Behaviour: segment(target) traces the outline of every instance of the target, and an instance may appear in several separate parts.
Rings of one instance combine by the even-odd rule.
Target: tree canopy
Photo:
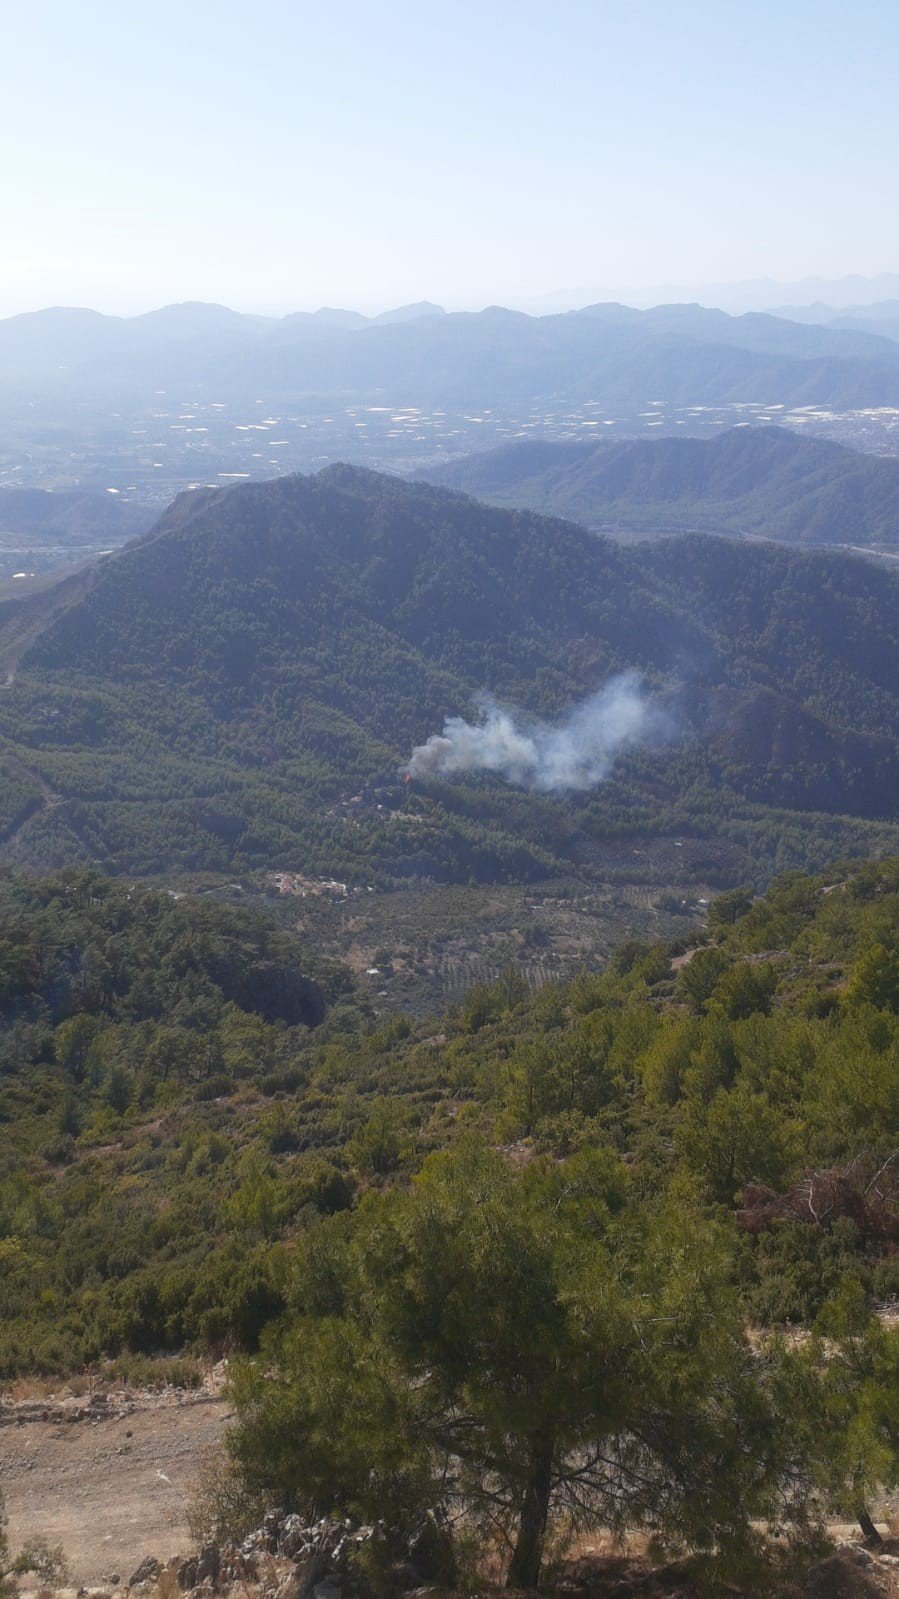
[[[364,1202],[351,1223],[326,1223],[297,1258],[288,1326],[268,1342],[258,1362],[244,1366],[234,1385],[242,1417],[232,1444],[252,1486],[283,1496],[308,1514],[351,1513],[373,1519],[436,1506],[450,1517],[500,1533],[509,1546],[509,1580],[517,1586],[535,1585],[549,1527],[643,1526],[677,1546],[720,1548],[749,1540],[751,1519],[770,1511],[786,1467],[783,1440],[744,1335],[724,1234],[688,1208],[637,1203],[624,1168],[605,1152],[587,1151],[562,1166],[540,1160],[519,1173],[498,1155],[472,1143],[430,1158],[410,1188]]]

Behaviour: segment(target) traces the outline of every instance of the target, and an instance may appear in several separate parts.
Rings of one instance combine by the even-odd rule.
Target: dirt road
[[[90,1586],[118,1571],[123,1585],[145,1554],[164,1559],[190,1550],[192,1543],[186,1520],[188,1495],[204,1454],[222,1439],[231,1409],[217,1393],[207,1390],[192,1393],[110,1395],[104,1400],[0,1404],[0,1484],[8,1513],[10,1542],[14,1552],[31,1537],[42,1536],[52,1545],[62,1545],[76,1583]]]

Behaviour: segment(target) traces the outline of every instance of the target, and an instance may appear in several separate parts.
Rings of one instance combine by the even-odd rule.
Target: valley
[[[346,461],[381,471],[428,476],[469,455],[519,440],[582,441],[598,436],[651,439],[668,432],[701,439],[735,426],[783,426],[805,437],[829,439],[872,454],[894,455],[899,447],[899,409],[889,407],[842,411],[754,401],[695,407],[648,399],[610,410],[598,401],[557,411],[550,405],[443,410],[411,403],[399,404],[287,404],[276,396],[271,403],[153,395],[134,402],[128,413],[95,411],[73,419],[70,407],[50,398],[40,404],[59,421],[41,425],[33,415],[5,409],[0,389],[0,578],[21,570],[48,571],[118,546],[130,533],[105,530],[93,540],[29,538],[28,524],[3,492],[31,489],[82,494],[89,502],[101,495],[115,496],[131,517],[130,530],[141,520],[147,528],[178,493],[201,486],[221,487],[236,481],[258,481],[293,472],[312,472],[333,461]]]
[[[832,439],[873,454],[894,454],[899,423],[899,344],[869,331],[803,324],[773,315],[732,317],[698,306],[667,306],[644,312],[602,303],[560,316],[531,317],[495,306],[476,314],[446,313],[428,303],[372,320],[341,311],[275,318],[244,317],[221,306],[185,303],[130,319],[62,309],[0,320],[0,578],[50,570],[94,557],[143,529],[183,490],[313,471],[336,461],[402,474],[437,472],[462,457],[511,442],[677,437],[713,438],[727,428],[781,426],[804,437]],[[37,489],[82,500],[62,526],[35,527],[23,498]]]
[[[352,969],[376,1016],[400,1010],[411,1016],[436,1016],[460,1004],[471,990],[512,977],[527,992],[535,993],[547,983],[570,980],[581,970],[599,970],[625,937],[638,937],[652,942],[671,939],[701,924],[714,889],[696,879],[664,843],[641,849],[608,850],[602,882],[589,887],[581,877],[543,883],[530,889],[501,884],[440,886],[431,884],[384,891],[359,889],[345,901],[328,897],[280,895],[276,903],[250,879],[240,886],[241,900],[263,907],[299,937]],[[213,884],[201,890],[217,897],[234,897],[235,885]]]

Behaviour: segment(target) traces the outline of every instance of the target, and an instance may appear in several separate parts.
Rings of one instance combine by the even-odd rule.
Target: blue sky
[[[339,304],[370,310],[425,296],[455,307],[530,301],[580,284],[610,294],[653,284],[899,271],[899,169],[896,156],[899,4],[892,0],[556,0],[552,5],[528,0],[326,0],[241,0],[7,0],[0,13],[0,130],[6,155],[0,192],[0,315],[57,302],[127,313],[185,297],[217,299],[247,310],[274,311]]]

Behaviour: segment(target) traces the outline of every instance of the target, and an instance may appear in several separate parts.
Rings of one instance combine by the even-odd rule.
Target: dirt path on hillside
[[[189,1494],[204,1455],[222,1439],[231,1409],[218,1393],[207,1389],[196,1393],[118,1394],[90,1401],[0,1403],[0,1485],[5,1501],[13,1552],[35,1535],[63,1548],[76,1584],[94,1585],[117,1571],[124,1585],[143,1556],[153,1555],[163,1561],[193,1547],[186,1519]]]

